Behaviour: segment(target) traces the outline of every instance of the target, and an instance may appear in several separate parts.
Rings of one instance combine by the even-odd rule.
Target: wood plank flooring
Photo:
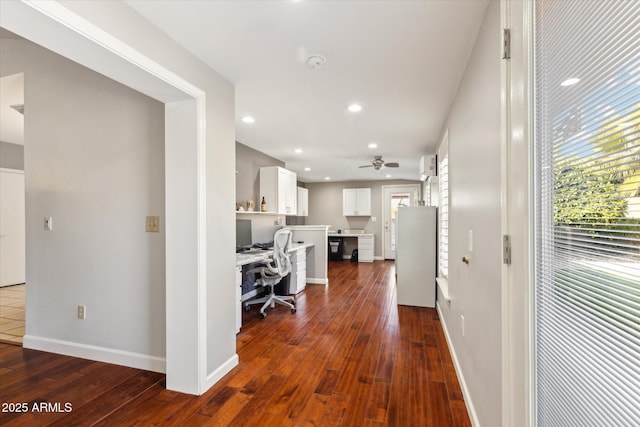
[[[243,329],[236,339],[240,364],[204,395],[196,397],[164,389],[164,375],[140,370],[41,352],[0,343],[0,426],[84,425],[277,426],[471,426],[437,312],[433,309],[396,306],[394,263],[378,261],[372,264],[343,262],[332,262],[329,269],[330,286],[311,285],[297,297],[298,312],[293,316],[284,306],[268,312],[267,319],[260,320],[256,309],[244,315]],[[41,403],[60,404],[60,412],[35,412],[32,405]],[[28,413],[6,412],[9,403],[27,402]],[[66,402],[72,406],[70,412],[64,412]]]

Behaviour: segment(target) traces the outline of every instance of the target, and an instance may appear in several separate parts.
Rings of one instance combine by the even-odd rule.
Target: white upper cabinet
[[[263,196],[267,205],[267,211],[288,215],[297,215],[297,177],[296,173],[280,167],[274,166],[270,167],[264,167],[260,168],[260,193],[258,201],[258,206],[260,206]]]
[[[297,216],[304,216],[304,217],[308,216],[308,189],[300,187],[297,187]]]
[[[371,216],[371,188],[356,188],[354,189],[343,189],[343,216]]]

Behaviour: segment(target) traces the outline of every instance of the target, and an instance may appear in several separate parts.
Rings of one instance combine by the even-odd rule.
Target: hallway
[[[434,309],[395,306],[394,262],[378,262],[371,263],[331,262],[329,270],[330,287],[311,285],[298,296],[298,310],[295,316],[282,307],[269,311],[266,319],[260,320],[256,309],[244,314],[243,328],[238,337],[239,366],[201,397],[196,397],[164,390],[164,376],[138,370],[38,352],[0,344],[0,400],[18,402],[48,401],[73,404],[73,411],[65,413],[0,414],[0,425],[37,423],[44,426],[55,422],[66,425],[104,423],[110,425],[155,424],[159,425],[280,426],[322,425],[327,426],[469,426],[470,423],[440,322]]]

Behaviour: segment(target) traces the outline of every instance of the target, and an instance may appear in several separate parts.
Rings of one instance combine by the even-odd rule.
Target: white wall
[[[185,101],[191,96],[198,96],[198,111],[204,111],[203,116],[193,116],[193,125],[198,135],[196,139],[164,139],[172,148],[184,146],[183,155],[196,171],[190,178],[189,186],[175,174],[177,170],[168,168],[178,162],[166,163],[167,191],[172,188],[174,194],[181,189],[191,192],[189,200],[181,209],[198,220],[197,233],[193,233],[193,226],[176,221],[172,228],[187,232],[181,242],[189,245],[188,257],[180,259],[178,268],[198,273],[196,282],[167,280],[167,289],[186,298],[178,301],[167,294],[167,304],[178,306],[176,310],[167,310],[167,335],[190,343],[189,348],[169,344],[168,350],[173,352],[174,365],[197,365],[198,376],[189,378],[185,388],[178,384],[175,389],[201,394],[213,382],[237,363],[235,351],[235,288],[231,285],[235,282],[234,221],[234,145],[235,141],[234,88],[230,83],[148,22],[124,3],[87,0],[21,4],[17,2],[0,2],[0,21],[4,27],[17,34],[29,37],[87,66],[165,102]],[[172,377],[178,381],[185,375],[168,370],[168,384]],[[171,124],[174,114],[167,110],[164,115]],[[175,263],[173,257],[168,257],[167,264]],[[189,314],[189,319],[184,318],[183,313]],[[183,265],[188,258],[191,264]]]
[[[5,72],[24,71],[26,116],[25,125],[25,155],[27,222],[27,335],[79,344],[96,346],[161,358],[165,355],[165,310],[164,233],[145,233],[145,215],[164,216],[164,105],[152,99],[25,40],[8,39],[1,42],[0,70],[4,76]],[[87,306],[87,320],[77,320],[76,315],[79,303]],[[53,216],[54,230],[44,231],[43,218]]]
[[[500,116],[500,13],[499,2],[493,1],[489,4],[483,23],[445,126],[448,130],[450,207],[449,230],[449,288],[451,303],[446,302],[439,292],[439,307],[469,400],[467,404],[478,424],[484,426],[497,426],[501,424],[501,245]],[[473,252],[468,251],[468,231],[473,231]],[[461,333],[461,314],[465,319],[465,337]],[[467,266],[460,259],[468,254],[471,262]]]
[[[24,77],[22,73],[10,75],[3,75],[0,79],[0,141],[22,145],[24,144],[24,116],[9,106],[24,103]]]

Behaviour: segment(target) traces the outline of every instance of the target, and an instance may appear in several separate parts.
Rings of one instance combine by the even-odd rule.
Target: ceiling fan
[[[386,162],[382,160],[382,156],[375,156],[373,161],[371,161],[371,163],[372,164],[359,166],[359,168],[373,167],[375,170],[379,170],[383,167],[387,167],[394,168],[399,167],[399,164],[396,162]]]

